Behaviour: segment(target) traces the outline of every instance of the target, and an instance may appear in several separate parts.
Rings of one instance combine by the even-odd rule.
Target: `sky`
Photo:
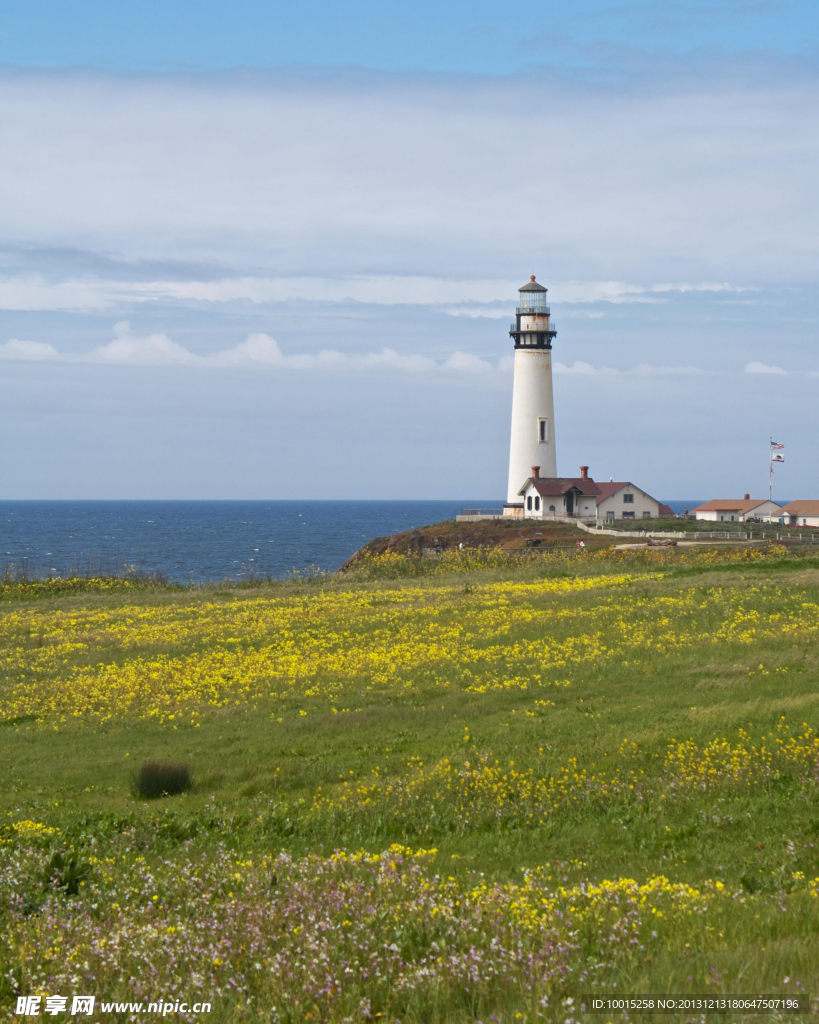
[[[557,471],[570,476],[584,463],[598,479],[630,479],[661,499],[765,495],[769,437],[786,444],[786,462],[776,472],[774,497],[819,497],[817,427],[819,288],[819,6],[812,2],[554,0],[519,9],[488,2],[286,4],[272,2],[5,0],[0,45],[0,498],[502,498],[505,489],[512,379],[509,328],[519,288],[533,272],[547,287],[558,334],[554,344]]]

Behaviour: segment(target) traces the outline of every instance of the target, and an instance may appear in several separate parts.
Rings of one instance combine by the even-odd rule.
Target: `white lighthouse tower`
[[[522,515],[524,507],[518,492],[533,474],[533,467],[539,467],[541,477],[557,477],[556,465],[551,353],[551,343],[557,332],[550,318],[550,308],[546,303],[547,289],[537,283],[533,274],[529,282],[519,289],[519,304],[509,334],[514,339],[515,353],[508,491],[504,513],[510,515]]]

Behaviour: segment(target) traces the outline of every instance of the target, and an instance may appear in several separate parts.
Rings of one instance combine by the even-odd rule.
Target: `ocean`
[[[333,572],[369,539],[452,518],[463,508],[497,508],[503,502],[487,499],[454,501],[0,501],[0,569],[34,576],[118,573],[129,567],[144,573],[161,573],[171,580],[201,582],[230,578],[245,579],[254,574],[281,577],[293,570],[321,569]],[[677,511],[696,506],[699,500],[667,502]]]

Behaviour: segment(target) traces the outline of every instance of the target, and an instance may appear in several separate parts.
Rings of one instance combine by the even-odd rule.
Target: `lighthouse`
[[[508,515],[523,515],[523,507],[519,493],[522,486],[533,474],[533,467],[538,467],[540,476],[551,478],[557,477],[556,465],[551,353],[552,340],[557,332],[550,318],[550,309],[547,303],[547,289],[536,281],[533,274],[528,282],[519,289],[519,303],[509,333],[514,340],[514,370],[508,492],[504,513]]]

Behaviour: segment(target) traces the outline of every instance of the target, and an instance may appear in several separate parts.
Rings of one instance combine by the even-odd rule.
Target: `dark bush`
[[[136,795],[148,799],[181,793],[191,788],[192,780],[190,768],[185,762],[165,762],[149,760],[143,763],[138,770],[133,785],[133,789]]]

